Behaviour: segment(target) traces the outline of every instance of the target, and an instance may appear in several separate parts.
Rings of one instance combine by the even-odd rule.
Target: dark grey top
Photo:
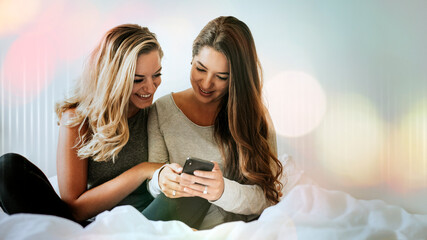
[[[142,162],[147,162],[148,158],[148,147],[147,128],[148,108],[141,110],[135,115],[128,119],[129,131],[130,135],[127,143],[119,153],[114,162],[112,160],[101,162],[96,162],[91,159],[88,162],[88,171],[87,188],[90,189],[102,184],[116,177],[127,170]],[[138,188],[119,203],[118,205],[132,205],[141,212],[152,200],[151,194],[147,190],[145,182],[138,187]]]

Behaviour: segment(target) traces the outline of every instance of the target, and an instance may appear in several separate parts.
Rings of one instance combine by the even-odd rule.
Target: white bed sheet
[[[339,191],[330,191],[317,186],[297,168],[291,158],[283,154],[280,159],[284,165],[287,177],[287,184],[284,190],[285,197],[276,205],[266,209],[257,221],[248,223],[240,222],[225,223],[209,230],[195,232],[184,224],[177,221],[164,222],[147,220],[141,213],[131,206],[116,207],[110,211],[106,211],[97,216],[96,220],[85,228],[71,221],[58,217],[33,214],[22,214],[8,215],[0,210],[0,239],[41,239],[45,240],[54,239],[160,239],[278,239],[385,239],[389,240],[398,239],[427,239],[427,215],[408,214],[402,207],[390,205],[380,200],[358,200],[346,193]],[[55,188],[58,187],[54,176],[51,180]]]
[[[301,239],[412,239],[427,239],[427,215],[409,214],[400,207],[389,205],[379,200],[358,200],[343,192],[326,190],[314,185],[299,185],[292,189],[286,197],[278,204],[265,210],[258,220],[250,223],[236,222],[223,224],[209,230],[195,232],[184,224],[177,221],[161,222],[149,221],[133,207],[129,206],[116,207],[112,210],[101,213],[96,220],[85,228],[71,221],[57,217],[32,214],[16,214],[10,216],[4,213],[0,213],[0,239],[161,239]]]

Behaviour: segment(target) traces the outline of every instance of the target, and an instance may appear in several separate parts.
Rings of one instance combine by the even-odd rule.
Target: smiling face
[[[221,99],[228,91],[228,86],[230,74],[228,62],[226,56],[210,47],[205,46],[200,50],[198,55],[194,56],[192,63],[191,76],[191,82],[195,97],[200,102],[206,104],[214,103],[219,104]]]
[[[161,82],[161,59],[158,51],[155,50],[148,53],[141,54],[137,59],[135,75],[132,93],[130,97],[129,106],[129,116],[131,116],[141,109],[148,107],[152,104],[153,100],[153,96]]]

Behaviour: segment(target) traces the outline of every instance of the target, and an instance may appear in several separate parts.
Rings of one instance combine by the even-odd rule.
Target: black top
[[[96,162],[91,159],[88,162],[88,171],[87,188],[90,189],[102,184],[116,177],[127,170],[140,163],[148,161],[148,145],[147,128],[148,108],[146,109],[142,109],[128,120],[129,130],[130,135],[127,143],[119,153],[114,162],[112,160],[100,162]],[[118,205],[132,205],[141,212],[153,199],[150,193],[147,191],[146,182],[144,182],[133,192],[121,201]]]

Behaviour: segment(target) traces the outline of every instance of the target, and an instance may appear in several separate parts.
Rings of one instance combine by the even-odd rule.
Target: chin
[[[139,109],[143,109],[151,106],[153,104],[151,103],[149,104],[145,104],[138,106]]]
[[[213,98],[206,98],[202,96],[199,96],[198,99],[201,103],[208,104],[216,103],[217,102],[219,103],[221,99]]]
[[[152,105],[152,103],[147,104],[149,103],[141,103],[139,104],[135,104],[135,106],[139,109],[143,109],[148,107]]]

